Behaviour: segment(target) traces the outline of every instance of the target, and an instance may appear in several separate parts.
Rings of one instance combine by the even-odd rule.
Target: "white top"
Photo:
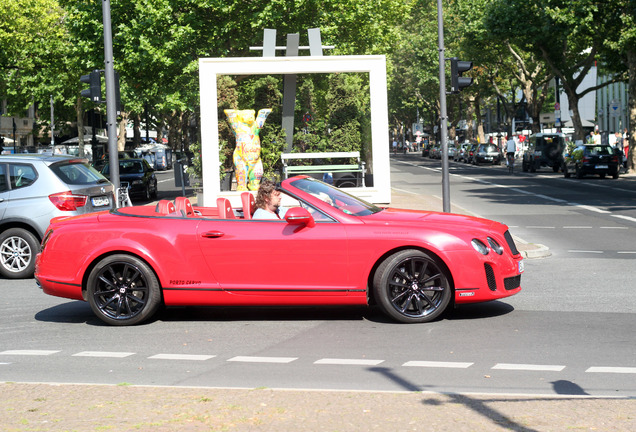
[[[279,207],[278,217],[277,215],[266,210],[258,207],[252,216],[252,219],[284,219],[284,216],[287,210],[287,209],[283,207]]]
[[[511,139],[507,141],[506,146],[506,151],[509,152],[516,152],[516,144],[514,140],[512,139]]]

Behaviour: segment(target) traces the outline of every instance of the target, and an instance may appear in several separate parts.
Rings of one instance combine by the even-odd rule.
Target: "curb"
[[[516,244],[520,244],[525,245],[521,248],[524,250],[519,250],[520,254],[527,259],[536,259],[545,258],[551,256],[551,252],[547,246],[540,244],[530,243],[514,235],[513,234],[513,239]]]

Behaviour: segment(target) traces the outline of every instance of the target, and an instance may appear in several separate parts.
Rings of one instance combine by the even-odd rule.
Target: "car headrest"
[[[167,215],[176,211],[175,206],[171,201],[167,200],[160,200],[157,204],[155,208],[155,212],[163,215]]]
[[[250,192],[242,192],[241,197],[243,209],[243,217],[246,219],[251,219],[253,214],[255,210],[255,200],[254,195]]]
[[[231,206],[230,201],[226,198],[217,198],[217,208],[219,213],[219,217],[223,219],[234,219],[235,217],[234,213]]]
[[[194,211],[192,205],[190,201],[187,197],[176,197],[175,200],[175,207],[177,211],[182,211],[186,217],[189,217],[194,216]]]

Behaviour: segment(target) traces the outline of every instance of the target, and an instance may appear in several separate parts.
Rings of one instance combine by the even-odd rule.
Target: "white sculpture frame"
[[[390,203],[391,198],[390,179],[388,117],[388,105],[386,79],[386,61],[384,56],[319,56],[294,57],[207,58],[199,58],[201,118],[201,144],[203,175],[203,202],[198,205],[215,206],[216,197],[228,197],[235,207],[240,203],[239,192],[231,191],[221,191],[219,149],[217,79],[218,75],[265,75],[352,72],[369,73],[370,95],[373,187],[353,188],[351,192],[368,201],[375,203]],[[252,107],[257,110],[270,107]]]

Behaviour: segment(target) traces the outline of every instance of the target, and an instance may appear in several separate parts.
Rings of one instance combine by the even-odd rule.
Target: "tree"
[[[579,86],[597,59],[597,53],[604,43],[605,33],[596,29],[607,28],[608,16],[604,8],[599,7],[599,3],[594,0],[521,0],[511,2],[507,0],[493,0],[486,12],[489,16],[490,29],[495,36],[507,40],[524,51],[530,52],[542,58],[555,76],[559,77],[567,97],[574,127],[574,140],[583,139],[584,132],[577,102],[586,94],[596,90],[608,83],[579,90]],[[527,24],[520,32],[517,23]]]

